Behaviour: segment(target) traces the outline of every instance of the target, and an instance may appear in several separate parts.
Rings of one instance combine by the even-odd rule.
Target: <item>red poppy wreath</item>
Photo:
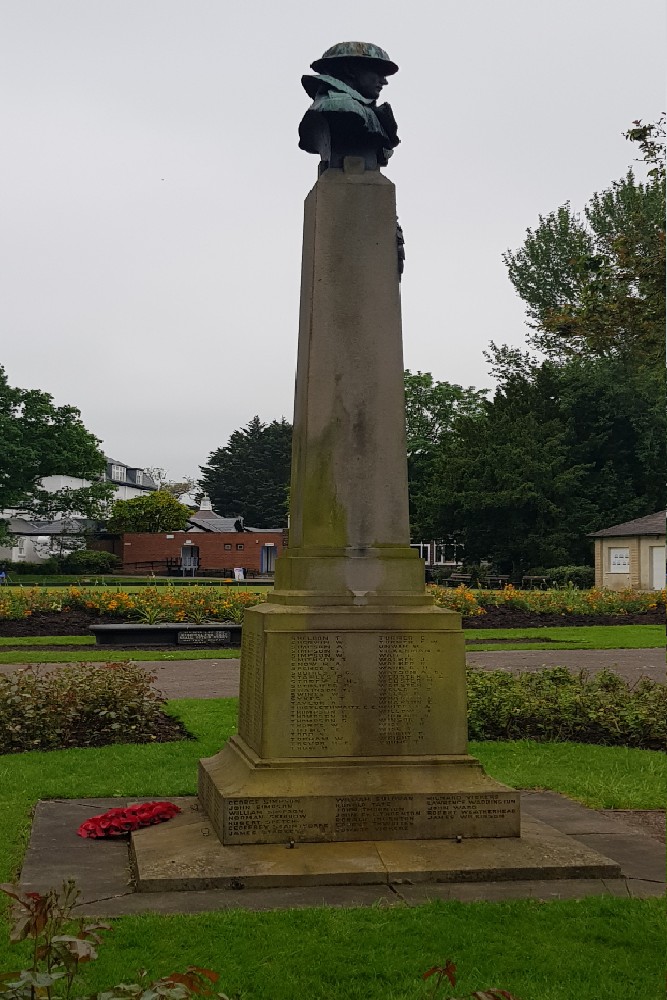
[[[143,827],[163,822],[171,818],[182,810],[171,802],[150,802],[132,805],[125,808],[113,808],[102,814],[93,817],[84,822],[77,830],[77,834],[82,837],[97,838],[119,837]]]

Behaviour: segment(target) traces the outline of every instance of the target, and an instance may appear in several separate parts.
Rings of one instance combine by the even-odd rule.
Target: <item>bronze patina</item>
[[[386,165],[399,141],[396,123],[391,107],[387,102],[378,106],[377,101],[388,77],[398,71],[398,67],[383,49],[371,43],[357,42],[341,42],[326,50],[322,57],[310,65],[317,75],[303,75],[302,85],[313,102],[301,122],[299,129],[299,146],[306,151],[321,155],[320,173],[330,167],[342,167],[345,156],[358,156],[364,159],[366,170]]]

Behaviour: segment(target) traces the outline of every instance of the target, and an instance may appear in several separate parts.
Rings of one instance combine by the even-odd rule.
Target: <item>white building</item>
[[[0,562],[19,562],[36,563],[45,561],[52,555],[59,555],[82,547],[84,535],[93,527],[93,523],[75,514],[57,515],[50,522],[24,517],[20,509],[2,511],[1,517],[9,521],[9,529],[12,536],[12,545],[0,547]],[[127,465],[107,456],[104,480],[113,484],[116,488],[111,501],[131,499],[157,490],[157,485],[143,468]],[[41,488],[52,494],[64,489],[76,490],[90,486],[90,481],[64,475],[55,475],[44,478],[40,484]]]

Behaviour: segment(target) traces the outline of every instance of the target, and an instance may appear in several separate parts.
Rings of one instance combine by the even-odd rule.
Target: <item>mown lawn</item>
[[[82,662],[120,662],[129,660],[140,661],[181,661],[207,659],[238,658],[241,650],[233,648],[218,649],[210,648],[174,650],[154,649],[137,649],[129,651],[118,650],[111,647],[100,647],[82,644],[80,650],[26,650],[2,651],[0,645],[0,664],[47,663]]]
[[[114,929],[98,960],[86,968],[86,990],[133,980],[138,967],[158,976],[193,964],[216,969],[222,974],[220,987],[231,994],[240,990],[245,1000],[410,1000],[424,995],[419,984],[422,971],[451,957],[458,964],[460,994],[492,985],[511,990],[523,1000],[658,1000],[664,909],[662,901],[596,898],[576,902],[434,903],[412,908],[322,909],[260,913],[233,911],[191,916],[124,917],[113,921]],[[195,792],[197,758],[213,754],[236,727],[236,700],[170,702],[170,710],[181,717],[198,740],[171,744],[124,746],[0,756],[0,881],[15,878],[26,843],[31,809],[38,798],[126,795],[166,797]],[[495,778],[524,787],[545,787],[572,794],[591,804],[642,808],[659,806],[663,799],[667,765],[664,755],[649,751],[525,742],[472,744],[471,748]],[[7,945],[6,923],[0,923],[0,969],[17,968],[16,949]]]
[[[477,629],[465,631],[467,647],[472,650],[552,649],[624,649],[665,647],[665,628],[655,625],[629,625],[625,626],[596,626],[512,629]],[[239,650],[202,648],[179,651],[150,650],[146,649],[125,652],[97,647],[93,636],[29,636],[25,637],[0,637],[0,663],[72,662],[81,660],[102,661],[118,661],[130,658],[136,660],[179,660],[217,658],[233,658],[239,655]],[[23,647],[47,645],[76,645],[82,648],[75,650],[8,650],[1,648],[15,645]]]
[[[661,625],[611,625],[603,626],[503,629],[471,629],[465,632],[468,648],[483,650],[506,649],[608,649],[665,648],[665,627]]]

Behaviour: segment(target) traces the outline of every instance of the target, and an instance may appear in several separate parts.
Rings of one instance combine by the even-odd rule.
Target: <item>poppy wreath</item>
[[[182,810],[176,805],[169,802],[149,802],[129,806],[125,808],[113,808],[102,814],[93,817],[84,822],[76,831],[79,836],[89,838],[98,838],[119,837],[143,827],[163,822],[171,818]]]

